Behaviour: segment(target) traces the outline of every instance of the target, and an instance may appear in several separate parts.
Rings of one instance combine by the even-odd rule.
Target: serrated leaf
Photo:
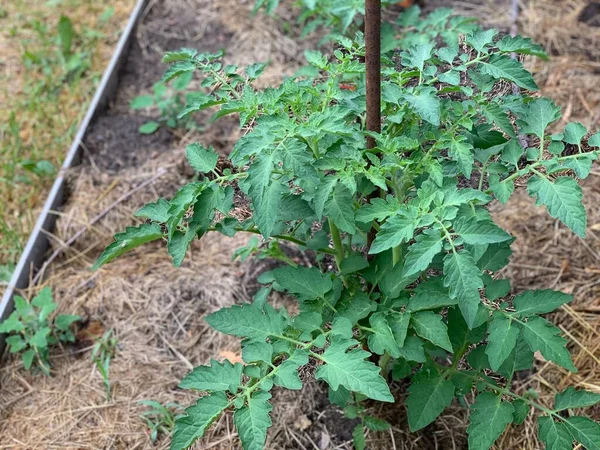
[[[573,450],[573,439],[565,425],[561,422],[555,422],[552,417],[546,416],[538,418],[538,431],[540,439],[545,445],[546,450]]]
[[[423,311],[412,314],[411,319],[411,324],[416,333],[423,338],[429,341],[433,344],[442,348],[452,353],[452,346],[449,339],[447,326],[442,320],[441,316],[431,311]]]
[[[481,278],[481,272],[470,253],[464,249],[459,251],[449,253],[444,259],[444,285],[449,288],[450,297],[458,299],[458,305],[469,328],[472,328],[475,322],[480,302],[480,296],[479,289],[483,288],[483,282]]]
[[[201,391],[228,391],[232,385],[236,387],[241,384],[241,378],[243,369],[243,365],[239,363],[233,364],[227,360],[222,363],[212,360],[210,366],[199,366],[193,369],[179,384],[179,388],[184,389],[191,389]]]
[[[241,337],[245,337],[256,340],[263,341],[269,336],[282,335],[284,329],[286,325],[286,318],[267,304],[262,311],[253,304],[244,304],[222,309],[207,316],[206,319],[210,326],[219,331],[226,334]]]
[[[600,394],[583,390],[577,390],[571,386],[564,391],[556,395],[554,408],[557,411],[576,408],[583,408],[593,406],[600,403]]]
[[[490,392],[483,392],[478,395],[475,402],[472,406],[472,411],[470,415],[470,423],[467,432],[469,436],[469,450],[489,450],[497,439],[501,436],[505,429],[513,420],[514,407],[510,403],[502,401],[502,397]]]
[[[242,348],[242,357],[243,361],[247,363],[260,362],[264,362],[271,363],[274,349],[272,344],[265,342],[249,341],[251,342],[245,342]],[[296,325],[296,322],[293,323]]]
[[[337,390],[340,385],[351,391],[363,394],[372,399],[392,403],[394,399],[385,380],[381,377],[379,368],[374,364],[366,359],[371,354],[359,348],[349,348],[357,346],[358,342],[354,340],[344,340],[333,336],[330,344],[321,357],[325,364],[321,365],[316,371],[315,378],[324,380],[330,385],[332,389]]]
[[[408,49],[408,51],[401,53],[402,61],[402,65],[406,67],[413,68],[417,68],[421,73],[423,70],[425,62],[431,58],[433,54],[434,44],[430,42],[423,44],[414,46]]]
[[[415,243],[410,246],[405,259],[403,274],[406,277],[419,273],[428,268],[435,256],[442,251],[442,243],[443,239],[438,231],[434,230],[427,230],[415,237]]]
[[[332,197],[325,203],[325,213],[334,223],[340,230],[352,234],[356,233],[353,204],[353,197],[350,191],[347,187],[340,183],[335,185]]]
[[[137,217],[142,217],[147,218],[154,222],[162,223],[166,223],[168,221],[169,217],[168,211],[171,204],[166,200],[160,197],[156,202],[152,203],[148,203],[138,210],[134,215]]]
[[[419,337],[412,335],[406,337],[403,345],[400,350],[401,357],[409,361],[414,361],[420,363],[426,362],[426,358],[423,341]]]
[[[491,321],[488,326],[488,344],[486,350],[491,369],[496,372],[511,353],[516,346],[519,329],[511,323],[512,321],[500,313],[495,313]]]
[[[515,425],[520,425],[524,422],[528,415],[530,411],[530,406],[527,402],[523,400],[518,399],[512,402],[514,410],[513,415],[513,421]]]
[[[195,70],[196,67],[193,61],[189,60],[186,60],[177,62],[168,68],[161,80],[161,82],[167,82],[181,75]]]
[[[547,98],[538,98],[527,104],[520,116],[518,123],[523,133],[532,134],[543,140],[546,129],[550,124],[559,119],[561,115],[561,111],[559,107],[557,107],[553,101]]]
[[[57,329],[63,331],[67,331],[72,324],[82,319],[79,315],[70,315],[62,314],[58,315],[54,321],[54,324]]]
[[[489,122],[493,123],[512,138],[516,139],[516,134],[513,126],[508,116],[497,103],[491,102],[486,102],[480,106],[483,114]]]
[[[153,223],[151,224],[143,224],[138,227],[127,227],[125,232],[119,233],[114,236],[115,241],[107,247],[97,260],[91,270],[95,270],[127,252],[143,244],[156,240],[161,239],[163,235],[160,224]]]
[[[582,139],[587,133],[587,128],[582,124],[578,122],[571,122],[566,125],[564,132],[564,136],[563,140],[570,144],[576,145],[580,145]]]
[[[504,79],[514,83],[521,88],[533,91],[539,90],[530,72],[527,71],[520,62],[507,56],[493,54],[488,61],[480,62],[481,72],[484,74],[489,75],[497,79]]]
[[[488,45],[492,43],[494,38],[498,33],[495,29],[490,29],[486,30],[481,30],[477,31],[472,34],[466,36],[466,42],[472,46],[477,52],[482,52]]]
[[[442,376],[438,376],[427,379],[415,379],[408,389],[409,394],[406,400],[407,411],[410,430],[413,432],[423,428],[434,421],[452,401],[455,389],[453,383]]]
[[[548,59],[547,55],[541,46],[532,42],[530,38],[519,36],[505,36],[494,45],[501,51],[535,56],[545,60]]]
[[[275,280],[285,289],[289,292],[297,295],[304,300],[311,300],[324,297],[326,293],[332,289],[333,284],[330,276],[321,272],[318,268],[314,267],[309,268],[300,266],[298,267],[287,266],[275,269],[271,272]]]
[[[424,120],[435,126],[440,126],[441,108],[440,99],[437,97],[435,88],[428,87],[411,94],[406,94],[402,97],[418,115]]]
[[[258,391],[248,398],[247,404],[234,412],[234,421],[244,450],[263,450],[267,434],[267,430],[272,424],[270,414],[272,407],[269,401],[271,397],[270,393],[263,391]]]
[[[484,246],[485,250],[477,260],[478,267],[482,270],[496,271],[501,269],[507,265],[512,252],[509,241],[508,243],[495,244],[491,244],[487,246]]]
[[[524,339],[529,345],[532,351],[540,351],[545,358],[573,372],[578,372],[573,364],[569,352],[566,347],[567,340],[560,336],[560,330],[549,323],[541,317],[533,316],[527,322],[522,324],[522,335]]]
[[[171,443],[171,450],[183,450],[187,449],[198,439],[203,436],[208,427],[215,421],[226,408],[229,403],[225,394],[221,392],[217,392],[211,395],[202,397],[192,406],[186,409],[186,415],[178,417],[175,421],[175,426]]]
[[[302,382],[298,373],[298,368],[309,363],[308,353],[306,350],[298,349],[290,357],[280,364],[278,371],[274,379],[275,384],[291,390],[298,390],[302,388]]]
[[[373,198],[369,204],[362,206],[356,213],[356,221],[363,223],[369,223],[375,220],[382,221],[395,214],[400,207],[399,203],[395,197],[389,196],[385,199],[379,198]]]
[[[327,58],[324,54],[318,51],[312,50],[307,50],[303,53],[308,63],[317,67],[320,69],[325,69],[328,63]]]
[[[465,140],[455,140],[453,139],[450,144],[448,155],[455,161],[456,161],[460,170],[468,180],[471,178],[474,163],[473,152],[473,145]]]
[[[534,176],[529,179],[527,187],[530,196],[535,197],[537,206],[542,205],[546,206],[550,215],[560,220],[579,236],[585,237],[587,222],[587,215],[584,207],[582,203],[582,191],[576,180],[569,177],[559,177],[553,182],[544,177]]]
[[[576,417],[570,417],[564,420],[564,424],[568,431],[575,439],[577,441],[584,445],[587,450],[600,450],[600,424],[586,417],[574,416]]]
[[[196,49],[186,48],[182,48],[178,51],[166,52],[162,58],[162,62],[167,64],[182,61],[190,60],[196,56],[198,52]]]
[[[411,297],[407,306],[407,310],[412,311],[417,311],[433,309],[437,309],[446,306],[451,306],[457,304],[457,300],[450,298],[448,290],[443,285],[443,279],[440,277],[436,277],[421,283],[415,288],[415,294]]]
[[[570,295],[557,291],[548,289],[544,290],[535,290],[523,292],[514,298],[513,302],[516,312],[519,317],[527,317],[534,315],[549,313],[555,310],[564,304],[571,302],[574,298]]]
[[[568,159],[563,162],[563,167],[573,170],[578,178],[583,179],[587,177],[591,173],[592,165],[597,156],[592,153],[586,153],[574,158]]]
[[[468,244],[489,244],[505,242],[513,238],[507,233],[491,221],[479,221],[472,219],[460,219],[454,223],[454,229],[463,239]]]
[[[529,369],[532,367],[534,355],[529,346],[521,337],[519,337],[515,348],[497,371],[501,375],[510,380],[516,371]]]
[[[376,254],[399,245],[410,240],[419,223],[420,218],[418,209],[413,206],[408,208],[404,208],[385,222],[377,233],[376,237],[369,250],[369,254]]]
[[[489,185],[490,189],[494,194],[497,199],[503,204],[506,204],[515,190],[514,182],[511,180],[501,180],[497,174],[490,174],[488,178]]]
[[[386,318],[385,313],[379,312],[372,315],[369,319],[370,326],[374,331],[368,335],[368,347],[374,354],[382,355],[387,352],[393,357],[396,358],[400,355],[400,350],[393,333]]]
[[[355,426],[352,433],[353,443],[354,450],[365,450],[366,448],[365,437],[363,425],[360,423]]]
[[[194,143],[186,146],[186,157],[191,167],[195,170],[201,173],[207,173],[215,169],[217,163],[218,157],[217,153],[212,148],[206,148],[198,143]]]

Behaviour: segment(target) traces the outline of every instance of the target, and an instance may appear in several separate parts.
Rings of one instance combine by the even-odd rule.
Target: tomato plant
[[[589,449],[599,449],[600,426],[587,417],[562,413],[598,403],[600,395],[571,388],[557,394],[554,406],[541,405],[533,394],[520,395],[511,390],[514,373],[532,368],[534,352],[569,371],[577,371],[559,329],[541,316],[572,300],[570,295],[548,289],[511,293],[510,282],[497,274],[509,261],[513,237],[495,223],[487,208],[494,199],[505,204],[520,185],[555,218],[583,238],[587,228],[579,179],[586,178],[599,155],[600,133],[590,136],[582,124],[569,122],[561,133],[548,131],[561,117],[560,109],[551,100],[532,94],[538,88],[531,74],[511,54],[545,56],[543,50],[526,38],[501,36],[494,30],[482,30],[472,21],[441,10],[421,19],[412,9],[400,21],[414,31],[403,36],[404,51],[385,53],[381,60],[381,133],[366,130],[365,43],[361,33],[354,39],[340,37],[332,56],[315,51],[306,52],[307,61],[319,71],[317,79],[289,78],[276,88],[257,90],[252,85],[264,67],[261,63],[242,69],[221,64],[221,54],[205,54],[187,48],[164,55],[169,66],[163,82],[194,71],[208,90],[186,107],[188,113],[217,106],[215,118],[236,113],[247,133],[237,142],[224,165],[213,150],[196,143],[187,147],[187,161],[198,173],[198,179],[182,187],[171,200],[161,199],[140,209],[136,215],[147,222],[117,235],[96,263],[97,267],[144,243],[164,239],[175,266],[181,264],[190,243],[215,231],[230,236],[242,232],[257,235],[248,252],[279,257],[287,264],[260,276],[261,287],[253,302],[222,309],[205,318],[213,328],[241,339],[243,363],[215,362],[195,368],[179,386],[204,393],[176,420],[171,449],[188,449],[222,413],[231,410],[244,449],[263,449],[270,423],[272,388],[302,389],[298,369],[312,362],[314,378],[328,383],[330,400],[361,421],[354,433],[355,448],[365,448],[364,429],[384,430],[389,424],[366,413],[365,401],[395,402],[388,383],[401,379],[410,379],[406,404],[410,429],[416,431],[432,423],[448,405],[475,390],[468,430],[470,450],[489,449],[510,423],[522,423],[533,409],[538,412],[540,438],[550,450],[568,449],[575,440]],[[313,267],[299,266],[276,250],[286,241],[315,256]],[[275,309],[268,302],[271,291],[285,292],[297,300],[299,314]],[[239,219],[240,197],[250,204],[252,217]],[[522,90],[513,94],[511,82]]]

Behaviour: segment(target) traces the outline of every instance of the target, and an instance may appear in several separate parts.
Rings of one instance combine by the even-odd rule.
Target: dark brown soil
[[[578,21],[582,22],[595,27],[600,27],[600,2],[592,2],[586,6],[581,12],[578,17]]]

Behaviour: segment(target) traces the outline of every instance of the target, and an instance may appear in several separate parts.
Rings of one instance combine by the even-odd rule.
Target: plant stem
[[[338,271],[340,273],[340,277],[345,287],[348,287],[346,279],[341,275],[341,264],[345,257],[345,253],[344,248],[339,230],[333,221],[329,217],[328,222],[334,247],[334,255]]]

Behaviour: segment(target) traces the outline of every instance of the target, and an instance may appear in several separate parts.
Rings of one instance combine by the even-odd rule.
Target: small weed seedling
[[[176,415],[180,413],[183,408],[178,403],[170,402],[164,405],[159,402],[151,400],[143,400],[138,403],[149,408],[149,409],[143,412],[140,416],[149,428],[151,441],[155,443],[160,432],[168,436],[171,433],[175,425],[175,421]]]
[[[246,133],[235,145],[223,169],[214,150],[195,143],[187,147],[186,157],[200,178],[180,188],[172,199],[148,204],[135,214],[147,222],[117,235],[96,262],[97,267],[144,243],[164,240],[175,265],[180,266],[191,242],[213,230],[231,236],[239,232],[260,235],[267,245],[252,244],[251,253],[274,249],[267,243],[287,241],[316,256],[317,264],[311,268],[288,264],[260,276],[261,287],[252,303],[226,307],[205,317],[213,328],[241,339],[243,363],[215,362],[195,368],[180,384],[181,388],[204,392],[175,422],[171,450],[190,448],[223,413],[229,409],[245,450],[263,449],[270,422],[272,387],[298,390],[304,385],[298,370],[328,384],[331,401],[362,422],[353,435],[356,450],[366,448],[364,429],[383,430],[390,425],[366,414],[372,401],[395,403],[389,380],[406,380],[408,427],[415,432],[429,425],[455,400],[469,409],[468,441],[470,450],[488,450],[511,423],[521,424],[534,409],[541,439],[549,450],[568,450],[576,440],[589,450],[600,449],[600,425],[578,411],[600,402],[600,395],[571,387],[557,394],[553,404],[543,404],[533,395],[513,391],[514,373],[532,368],[535,352],[567,371],[577,372],[560,330],[542,317],[572,300],[571,295],[547,289],[511,293],[510,283],[498,274],[508,263],[514,238],[495,223],[487,207],[494,199],[505,204],[520,185],[559,222],[583,238],[588,223],[578,180],[587,177],[600,153],[600,133],[591,136],[581,123],[568,123],[560,133],[550,129],[560,124],[561,111],[551,100],[530,94],[538,89],[533,77],[512,54],[546,56],[529,38],[501,36],[494,30],[481,30],[473,20],[455,16],[444,8],[422,19],[414,7],[401,16],[403,49],[381,57],[381,133],[366,130],[367,91],[365,81],[365,43],[362,35],[340,38],[331,57],[312,50],[306,53],[308,62],[320,71],[318,79],[287,79],[280,86],[260,91],[252,84],[265,65],[253,65],[244,70],[222,65],[221,56],[184,49],[164,55],[169,66],[164,82],[195,71],[210,90],[184,109],[187,113],[220,104],[216,117],[237,113]],[[298,301],[297,315],[268,304],[271,291],[286,292]],[[239,213],[250,204],[252,217]],[[242,204],[236,203],[241,193],[247,197]],[[512,82],[523,90],[513,94]]]
[[[97,339],[92,350],[91,357],[98,371],[102,377],[106,393],[107,402],[111,397],[111,386],[109,374],[111,360],[115,356],[118,340],[113,334],[113,330],[107,330],[103,336]]]
[[[75,337],[69,326],[81,318],[76,315],[58,315],[52,321],[50,317],[57,307],[52,297],[52,290],[48,287],[44,287],[30,303],[25,299],[19,296],[14,297],[15,310],[5,321],[0,324],[0,333],[7,333],[6,342],[11,353],[20,353],[26,370],[36,367],[46,375],[50,375],[49,348],[59,342],[75,342]]]
[[[165,83],[159,82],[153,85],[153,95],[142,95],[135,98],[131,101],[130,106],[133,110],[151,109],[155,109],[159,111],[160,115],[156,121],[149,121],[140,126],[139,131],[142,134],[151,134],[157,131],[162,125],[172,129],[181,128],[188,129],[193,128],[196,124],[194,120],[187,113],[183,114],[186,104],[192,103],[199,95],[194,92],[185,92],[192,79],[193,74],[189,73],[174,82],[171,88],[166,86]]]

